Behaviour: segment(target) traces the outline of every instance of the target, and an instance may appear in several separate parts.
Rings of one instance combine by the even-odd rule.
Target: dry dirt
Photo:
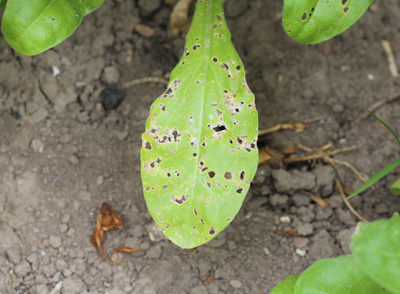
[[[57,47],[38,56],[28,57],[13,52],[2,39],[0,47],[0,293],[72,294],[77,293],[267,293],[280,281],[289,275],[300,273],[317,259],[349,253],[349,239],[357,220],[345,206],[334,185],[335,169],[320,162],[291,165],[285,169],[272,169],[266,165],[261,165],[244,205],[233,223],[213,241],[194,250],[183,250],[158,236],[146,207],[141,190],[139,153],[144,125],[152,101],[163,92],[165,86],[155,83],[144,83],[126,89],[123,102],[114,110],[105,111],[100,102],[100,92],[111,83],[121,84],[135,79],[168,75],[180,57],[185,37],[173,38],[168,28],[171,6],[155,1],[125,1],[121,3],[109,1],[85,19],[74,35]],[[285,35],[281,23],[282,1],[243,1],[228,1],[228,21],[235,45],[248,71],[248,82],[256,96],[261,130],[283,122],[319,118],[303,132],[282,131],[269,135],[267,143],[272,148],[286,148],[297,142],[315,149],[330,141],[338,148],[361,144],[359,150],[338,154],[334,158],[350,162],[364,175],[369,176],[400,156],[399,148],[390,133],[372,118],[358,119],[365,107],[400,90],[400,79],[391,75],[381,41],[390,41],[396,62],[400,67],[400,4],[397,0],[376,1],[361,20],[348,31],[328,43],[312,46],[297,44]],[[89,241],[103,201],[109,203],[124,219],[124,229],[106,233],[105,248],[111,254],[114,247],[127,246],[140,249],[139,253],[121,255],[117,266],[107,264]],[[380,182],[375,188],[352,200],[353,206],[367,219],[387,218],[400,209],[400,200],[389,192],[390,185],[399,175],[398,170]],[[376,113],[399,134],[400,104],[399,99],[378,109]],[[347,187],[356,188],[362,183],[347,167],[338,166]],[[330,199],[325,210],[300,193],[302,188]],[[138,23],[154,28],[157,33],[152,37],[145,37],[133,31]],[[276,233],[280,230],[296,230],[302,237]],[[54,77],[54,66],[61,70],[60,74]]]

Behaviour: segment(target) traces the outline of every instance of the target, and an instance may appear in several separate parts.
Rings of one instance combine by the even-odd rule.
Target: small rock
[[[289,173],[288,171],[281,169],[272,170],[273,183],[278,192],[286,192],[302,190],[310,190],[315,187],[315,181],[316,183],[315,177],[312,173],[308,172],[303,172],[296,170],[294,170]]]
[[[150,250],[148,250],[147,254],[146,254],[148,258],[159,259],[161,257],[162,253],[162,248],[160,244],[156,244],[155,246],[150,247]]]
[[[29,117],[29,121],[30,120],[32,124],[36,124],[42,121],[47,118],[48,114],[48,112],[45,108],[41,108],[38,110]]]
[[[339,195],[334,195],[329,198],[329,206],[331,206],[333,208],[337,208],[342,206],[344,202],[341,196]]]
[[[45,175],[47,175],[50,171],[50,167],[46,165],[46,167],[45,165],[42,169],[42,173]]]
[[[343,223],[349,225],[355,225],[357,222],[356,218],[347,208],[343,209],[338,208],[336,211],[337,218]]]
[[[53,235],[52,234],[49,238],[49,243],[52,247],[57,249],[58,248],[62,245],[62,241],[61,237]]]
[[[295,205],[296,206],[298,207],[305,206],[309,205],[311,202],[310,197],[303,194],[296,193],[291,197]]]
[[[80,200],[90,202],[91,200],[91,193],[87,191],[79,191],[79,193],[78,197]]]
[[[79,162],[79,158],[77,156],[73,155],[71,155],[68,160],[72,165],[77,165]]]
[[[323,229],[317,233],[312,239],[312,244],[309,251],[309,255],[311,259],[316,260],[322,258],[327,258],[335,256],[338,254],[334,239],[333,239],[325,229]]]
[[[102,80],[107,84],[116,84],[119,82],[120,78],[120,73],[118,69],[116,67],[112,66],[108,66],[104,68],[103,73]]]
[[[336,173],[334,169],[331,165],[321,165],[314,169],[312,172],[316,178],[317,185],[316,186],[317,190],[316,193],[322,197],[326,197],[332,194],[333,190],[333,186],[334,180]]]
[[[106,111],[115,109],[120,105],[124,98],[124,94],[123,91],[119,90],[115,85],[111,84],[112,85],[109,85],[101,91],[100,96],[100,102],[103,106]]]
[[[315,215],[316,220],[324,220],[329,218],[333,213],[333,209],[331,207],[327,206],[326,208],[322,208],[322,207],[318,205],[316,209],[316,217]]]
[[[351,237],[354,231],[354,229],[346,229],[339,231],[339,232],[336,238],[336,239],[339,243],[342,250],[343,250],[344,254],[349,254],[351,253],[350,246]]]
[[[298,221],[295,227],[297,231],[300,235],[305,236],[309,235],[313,233],[313,228],[312,224],[308,223],[305,223]]]
[[[301,248],[296,248],[295,251],[296,254],[302,257],[304,257],[306,254],[306,250],[300,249]]]
[[[63,292],[70,294],[78,294],[83,293],[83,292],[86,287],[84,283],[79,277],[75,276],[71,276],[63,280]]]
[[[293,243],[296,248],[300,248],[304,247],[309,244],[309,239],[304,237],[296,236],[294,236],[293,239]]]
[[[158,242],[162,240],[165,240],[165,237],[161,231],[161,230],[155,222],[153,222],[145,226],[146,229],[152,242]]]
[[[42,153],[44,148],[44,145],[42,141],[38,139],[33,139],[31,142],[30,147],[36,154],[37,152]]]
[[[242,287],[243,285],[241,281],[234,279],[230,281],[230,284],[233,288],[238,289]]]
[[[68,225],[64,224],[59,224],[58,228],[61,233],[65,233],[68,229]]]
[[[26,104],[26,112],[29,116],[30,115],[37,111],[40,107],[40,106],[37,102],[33,101],[28,101]]]
[[[315,219],[315,215],[313,212],[313,208],[312,206],[306,207],[307,206],[303,206],[298,209],[297,213],[302,221],[305,222],[310,222]]]
[[[129,133],[126,131],[116,131],[115,133],[117,137],[118,140],[122,141],[126,139],[128,137]]]
[[[265,196],[270,194],[271,192],[271,191],[268,185],[265,184],[261,186],[261,190],[260,191],[261,195]]]
[[[98,176],[96,180],[96,182],[97,186],[101,186],[104,180],[103,176]]]
[[[276,194],[271,195],[269,198],[270,204],[275,207],[278,206],[283,206],[287,205],[288,201],[289,201],[289,197],[287,195],[279,194],[276,193]]]
[[[5,253],[8,260],[14,264],[18,264],[21,260],[21,255],[18,249],[16,248],[8,248]]]
[[[161,4],[161,0],[139,0],[138,5],[141,13],[145,16],[151,15],[154,12],[160,8]]]
[[[15,268],[15,272],[18,276],[22,277],[26,276],[30,271],[31,273],[31,268],[30,264],[26,261],[22,261],[22,262],[18,264]]]
[[[270,175],[271,174],[271,170],[269,166],[267,165],[260,165],[257,170],[254,179],[254,183],[260,185],[265,184],[267,179]]]

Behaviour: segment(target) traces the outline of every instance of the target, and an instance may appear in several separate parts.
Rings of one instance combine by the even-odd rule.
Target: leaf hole
[[[195,207],[193,211],[195,216],[198,216],[198,213]]]
[[[179,205],[181,205],[185,202],[187,201],[188,197],[188,195],[176,196],[172,195],[172,197],[171,197],[173,202]]]
[[[213,62],[217,62],[218,60],[218,58],[217,57],[213,57],[212,60]]]
[[[215,228],[212,226],[211,226],[209,231],[209,235],[214,235],[216,232]]]
[[[238,188],[236,191],[236,193],[241,194],[243,190],[243,188]]]
[[[345,5],[347,2],[347,0],[343,0],[341,1],[342,5]]]
[[[212,129],[216,132],[220,132],[225,131],[227,130],[225,126],[226,125],[218,125]]]
[[[227,172],[224,174],[224,178],[227,180],[231,180],[232,179],[232,175],[231,172]]]
[[[240,174],[240,179],[243,180],[245,176],[245,172],[243,170]]]
[[[305,21],[307,19],[307,15],[305,12],[302,16],[302,20]]]
[[[344,10],[345,13],[347,13],[349,9],[349,7],[345,7]]]
[[[145,145],[145,149],[150,150],[152,149],[152,147],[150,143],[151,142],[146,142]]]
[[[216,174],[214,171],[210,171],[209,173],[208,171],[208,175],[210,178],[214,178]]]

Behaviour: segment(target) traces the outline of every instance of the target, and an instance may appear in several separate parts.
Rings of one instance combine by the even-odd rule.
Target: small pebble
[[[238,289],[242,287],[243,285],[241,281],[234,279],[230,281],[231,286],[236,289]]]
[[[35,139],[31,141],[30,148],[36,153],[42,153],[44,149],[44,145],[39,139]]]
[[[296,236],[294,236],[293,239],[293,243],[296,248],[300,248],[304,247],[309,244],[309,239],[304,237]]]
[[[71,155],[68,160],[72,165],[77,165],[79,162],[79,158],[77,156],[73,155]]]
[[[303,257],[306,255],[306,251],[302,249],[298,248],[296,248],[295,253],[300,256]]]
[[[103,184],[104,180],[103,176],[98,176],[96,180],[96,182],[97,186],[101,186]]]
[[[52,234],[49,238],[49,244],[54,248],[58,248],[62,245],[62,241],[61,237],[53,235]]]

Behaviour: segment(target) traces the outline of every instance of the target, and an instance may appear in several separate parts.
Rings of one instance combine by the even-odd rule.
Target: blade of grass
[[[391,186],[390,190],[392,194],[396,195],[400,195],[400,178]]]
[[[376,119],[390,131],[393,135],[397,141],[400,147],[400,140],[399,138],[391,128],[383,121],[368,109],[369,108],[364,107],[364,109]]]
[[[375,174],[366,182],[358,189],[349,196],[348,195],[347,199],[350,199],[355,196],[362,192],[377,182],[385,176],[391,171],[397,167],[400,166],[400,159],[397,160],[389,164],[383,168],[378,172]]]

